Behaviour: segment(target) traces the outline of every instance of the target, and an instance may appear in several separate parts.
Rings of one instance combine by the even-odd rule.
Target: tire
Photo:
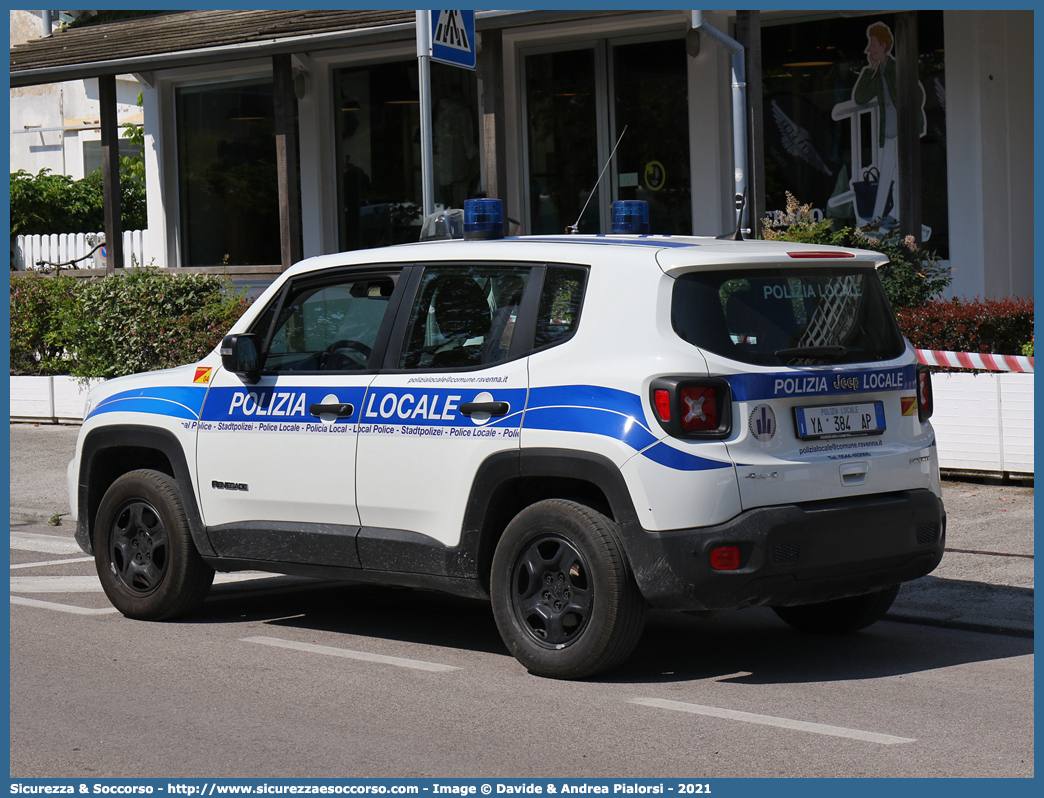
[[[490,593],[496,624],[509,651],[532,673],[549,678],[580,679],[620,665],[633,652],[645,625],[645,604],[625,557],[615,522],[578,502],[554,499],[537,502],[521,511],[507,526],[493,558]]]
[[[863,595],[838,599],[819,603],[786,607],[773,607],[774,612],[785,622],[794,628],[804,632],[827,634],[845,634],[857,631],[869,626],[882,618],[892,605],[899,591],[899,585],[896,584],[879,591]]]
[[[164,620],[184,615],[196,609],[204,600],[214,578],[214,570],[204,562],[193,543],[183,502],[176,481],[168,475],[153,470],[138,470],[121,475],[108,489],[100,503],[95,526],[95,559],[96,569],[106,595],[115,607],[127,617],[145,620]]]

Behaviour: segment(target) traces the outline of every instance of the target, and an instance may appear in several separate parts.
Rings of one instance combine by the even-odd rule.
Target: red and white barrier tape
[[[1034,373],[1034,361],[1033,357],[979,353],[963,353],[918,349],[916,352],[918,360],[921,364],[932,366],[1030,373]]]

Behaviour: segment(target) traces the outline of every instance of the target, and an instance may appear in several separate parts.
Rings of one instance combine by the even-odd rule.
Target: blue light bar
[[[498,199],[471,199],[464,202],[464,239],[469,240],[481,240],[498,239],[504,237],[504,221],[502,200]]]
[[[612,216],[611,229],[613,233],[649,233],[648,202],[639,200],[624,200],[612,202]]]

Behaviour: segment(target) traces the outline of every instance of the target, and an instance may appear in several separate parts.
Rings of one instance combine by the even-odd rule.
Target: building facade
[[[161,266],[218,269],[258,278],[282,268],[288,234],[302,256],[416,240],[421,222],[420,111],[413,12],[185,12],[109,27],[111,47],[99,54],[85,42],[57,57],[35,41],[12,49],[12,128],[33,124],[15,104],[14,95],[81,71],[135,76],[142,84],[150,246]],[[954,270],[950,296],[1031,296],[1033,289],[1032,230],[1033,92],[1033,11],[807,12],[707,11],[705,22],[743,45],[746,68],[746,228],[776,219],[789,193],[842,226],[880,221],[894,231],[910,228]],[[710,35],[693,30],[693,12],[680,11],[476,12],[478,72],[437,64],[431,68],[435,206],[458,207],[470,196],[499,196],[523,233],[608,230],[611,201],[642,198],[650,203],[651,228],[657,233],[718,235],[736,229],[733,58]],[[288,130],[297,145],[281,160]]]
[[[10,114],[12,122],[10,141],[10,172],[22,170],[35,175],[42,169],[80,179],[101,166],[100,115],[97,79],[88,79],[43,84],[11,89]],[[117,75],[118,123],[141,125],[145,119],[137,101],[143,87],[132,74]],[[12,46],[39,39],[45,33],[40,11],[9,10],[10,40]],[[121,145],[121,154],[129,156],[138,152],[128,144]]]

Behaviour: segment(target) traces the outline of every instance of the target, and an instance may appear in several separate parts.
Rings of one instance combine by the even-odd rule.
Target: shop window
[[[834,228],[882,223],[885,230],[896,228],[899,215],[899,175],[897,169],[897,116],[895,44],[896,18],[893,13],[783,24],[765,28],[762,37],[765,185],[769,220],[785,208],[787,190],[803,204],[811,204],[816,215],[834,220]],[[943,12],[921,10],[918,14],[918,72],[922,104],[919,110],[922,226],[926,246],[945,258],[949,256],[946,163]]]
[[[186,266],[265,265],[280,263],[278,193],[274,123],[273,83],[269,78],[177,88],[175,92],[182,264]]]
[[[579,232],[600,233],[598,189],[594,188],[599,172],[598,147],[596,131],[598,116],[594,49],[577,50],[526,56],[526,67],[530,226],[534,234],[561,233],[579,220]],[[580,218],[584,206],[589,205],[591,209]]]
[[[628,126],[616,156],[618,181],[615,199],[624,200],[639,199],[649,203],[650,231],[661,234],[688,234],[692,233],[688,111],[687,58],[683,39],[614,46],[612,51],[614,60],[615,135]]]
[[[608,43],[567,51],[526,54],[525,61],[529,225],[534,234],[561,233],[579,220],[578,232],[599,233],[613,199],[648,201],[651,231],[663,234],[688,234],[692,232],[688,110],[687,61],[684,40],[674,39],[624,44]],[[607,173],[595,187],[601,170],[626,126],[613,161],[615,185]],[[610,53],[611,72],[607,80],[601,75],[605,52]],[[608,134],[599,148],[599,129],[608,113]]]
[[[417,241],[422,221],[422,173],[420,138],[420,118],[417,64],[414,60],[340,69],[333,72],[338,203],[339,246],[343,251]],[[477,80],[473,72],[437,64],[431,64],[434,202],[438,208],[462,207],[465,199],[479,195],[480,181]]]

